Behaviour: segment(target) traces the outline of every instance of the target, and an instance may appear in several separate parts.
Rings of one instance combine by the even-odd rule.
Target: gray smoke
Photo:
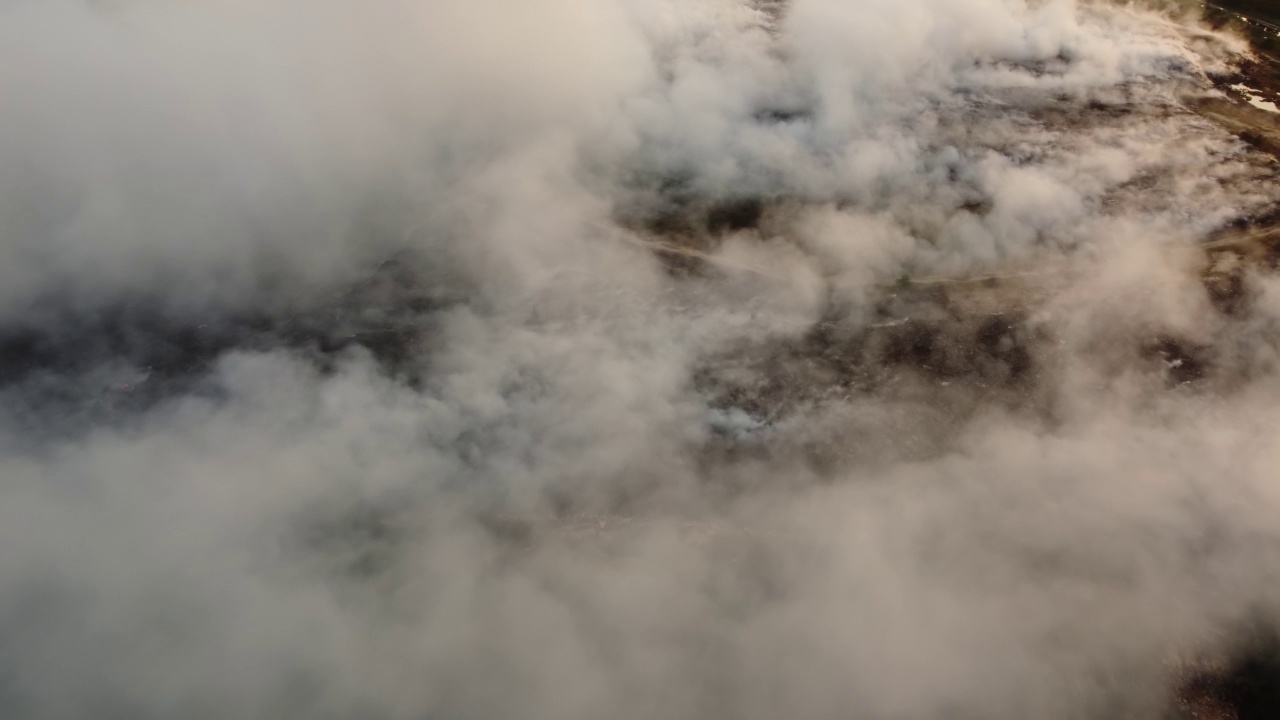
[[[544,0],[185,0],[12,0],[0,4],[0,692],[0,715],[17,718],[1162,718],[1178,658],[1222,645],[1240,623],[1278,611],[1280,281],[1248,270],[1229,312],[1204,291],[1195,241],[1272,209],[1280,192],[1275,166],[1188,109],[1245,48],[1241,41],[1134,7],[1063,0]]]

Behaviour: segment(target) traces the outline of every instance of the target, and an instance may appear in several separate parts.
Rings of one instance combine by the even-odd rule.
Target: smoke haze
[[[1206,291],[1196,242],[1273,210],[1280,194],[1275,163],[1190,109],[1247,49],[1242,40],[1146,9],[1093,2],[1000,0],[370,0],[0,1],[0,711],[9,718],[809,718],[1165,718],[1177,658],[1226,646],[1241,624],[1280,612],[1280,443],[1280,279],[1239,268],[1227,300]]]

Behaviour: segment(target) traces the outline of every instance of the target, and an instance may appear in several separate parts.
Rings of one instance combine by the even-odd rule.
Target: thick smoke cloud
[[[1241,622],[1276,614],[1279,283],[1247,270],[1230,313],[1205,292],[1195,241],[1272,208],[1280,192],[1273,166],[1187,109],[1244,48],[1239,41],[1136,8],[1062,0],[812,0],[291,1],[14,0],[0,5],[0,544],[0,714],[32,718],[1024,718],[1163,717],[1176,659],[1222,646]]]

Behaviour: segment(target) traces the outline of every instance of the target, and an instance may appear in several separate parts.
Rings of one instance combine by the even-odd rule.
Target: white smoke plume
[[[1242,41],[1139,7],[1065,0],[310,0],[6,0],[0,9],[0,716],[16,718],[779,718],[1165,718],[1178,657],[1223,646],[1242,624],[1280,612],[1280,443],[1280,280],[1242,269],[1227,301],[1206,292],[1194,243],[1274,209],[1280,185],[1273,163],[1191,110],[1245,48]]]

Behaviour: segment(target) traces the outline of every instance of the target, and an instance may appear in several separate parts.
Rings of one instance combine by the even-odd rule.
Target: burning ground
[[[1275,117],[1253,102],[1275,92],[1266,46],[1196,8],[1008,0],[681,0],[193,2],[14,0],[0,10],[0,457],[0,701],[6,718],[104,718],[1070,718],[1273,717],[1279,568],[1280,282],[1274,274],[1280,196]]]

